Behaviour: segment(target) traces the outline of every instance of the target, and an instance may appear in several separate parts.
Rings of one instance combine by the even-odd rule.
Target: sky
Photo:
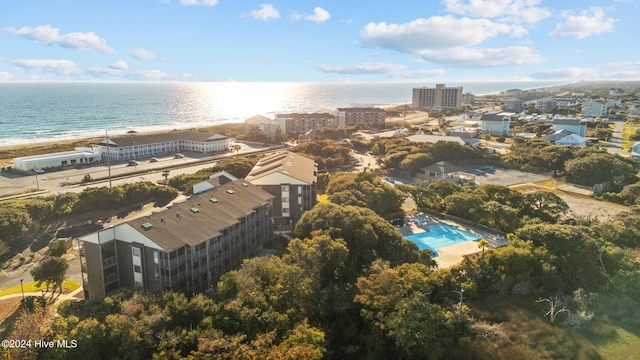
[[[212,81],[271,82],[407,82],[555,80],[640,80],[640,52],[638,48],[640,0],[400,0],[328,0],[298,1],[290,0],[6,0],[0,3],[0,81]]]

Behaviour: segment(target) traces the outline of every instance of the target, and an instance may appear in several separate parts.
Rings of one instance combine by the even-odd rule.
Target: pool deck
[[[473,228],[459,224],[453,221],[439,218],[430,215],[426,217],[426,221],[419,221],[413,216],[408,217],[415,220],[404,223],[406,224],[398,229],[403,236],[405,236],[422,233],[428,230],[429,225],[440,223],[455,227],[478,236],[488,241],[491,248],[504,246],[508,243],[508,239],[478,228]],[[452,245],[438,248],[439,257],[434,258],[439,268],[448,268],[461,263],[464,256],[478,253],[482,251],[478,246],[479,240],[471,240]],[[425,215],[418,215],[417,219],[425,218]]]

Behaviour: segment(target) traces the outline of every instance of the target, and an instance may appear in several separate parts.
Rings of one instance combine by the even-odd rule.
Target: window
[[[132,250],[132,255],[135,257],[140,257],[140,255],[141,253],[139,248],[133,247]]]
[[[302,193],[302,186],[298,186],[298,193]]]
[[[298,198],[298,205],[302,205],[302,198],[300,195]]]
[[[141,273],[141,267],[138,265],[134,265],[134,272],[137,273]]]
[[[283,193],[287,192],[288,194],[289,190],[289,186],[287,185],[283,185],[282,187],[281,185],[281,190]]]
[[[287,197],[283,197],[282,200],[283,203],[287,203],[289,202],[289,198]]]
[[[154,251],[154,263],[157,264],[159,263],[159,255],[158,251]]]

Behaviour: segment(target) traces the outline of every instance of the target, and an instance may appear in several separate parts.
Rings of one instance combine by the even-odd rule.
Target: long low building
[[[18,170],[27,171],[32,171],[38,169],[57,169],[72,166],[89,164],[101,161],[102,155],[100,151],[94,150],[84,147],[79,147],[72,151],[69,151],[35,155],[15,158],[13,160],[13,167]]]
[[[93,145],[93,149],[102,153],[104,158],[109,158],[112,160],[124,160],[135,159],[179,152],[184,151],[189,151],[207,154],[222,151],[227,151],[234,144],[234,140],[223,135],[200,132],[192,132],[187,131],[183,132],[160,133],[156,134],[131,135],[109,138]]]
[[[273,195],[242,179],[230,179],[223,175],[209,179],[210,189],[164,211],[107,228],[80,238],[81,244],[81,264],[86,276],[84,286],[86,299],[100,298],[121,288],[174,291],[190,294],[206,291],[214,286],[221,275],[238,267],[244,259],[257,255],[261,251],[263,243],[269,240],[272,233],[271,219]]]

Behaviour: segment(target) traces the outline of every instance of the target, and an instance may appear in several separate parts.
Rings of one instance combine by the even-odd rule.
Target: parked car
[[[2,171],[9,172],[13,171],[12,170],[12,167],[8,165],[4,165],[2,168]]]
[[[149,161],[152,163],[154,162],[158,162],[158,159],[155,157],[151,157]]]
[[[134,166],[139,164],[139,162],[135,160],[129,160],[127,166]]]
[[[45,173],[45,170],[41,168],[37,168],[39,169],[34,169],[35,172],[39,174]]]
[[[180,153],[176,153],[174,157],[175,158],[177,159],[184,158],[184,155]]]

